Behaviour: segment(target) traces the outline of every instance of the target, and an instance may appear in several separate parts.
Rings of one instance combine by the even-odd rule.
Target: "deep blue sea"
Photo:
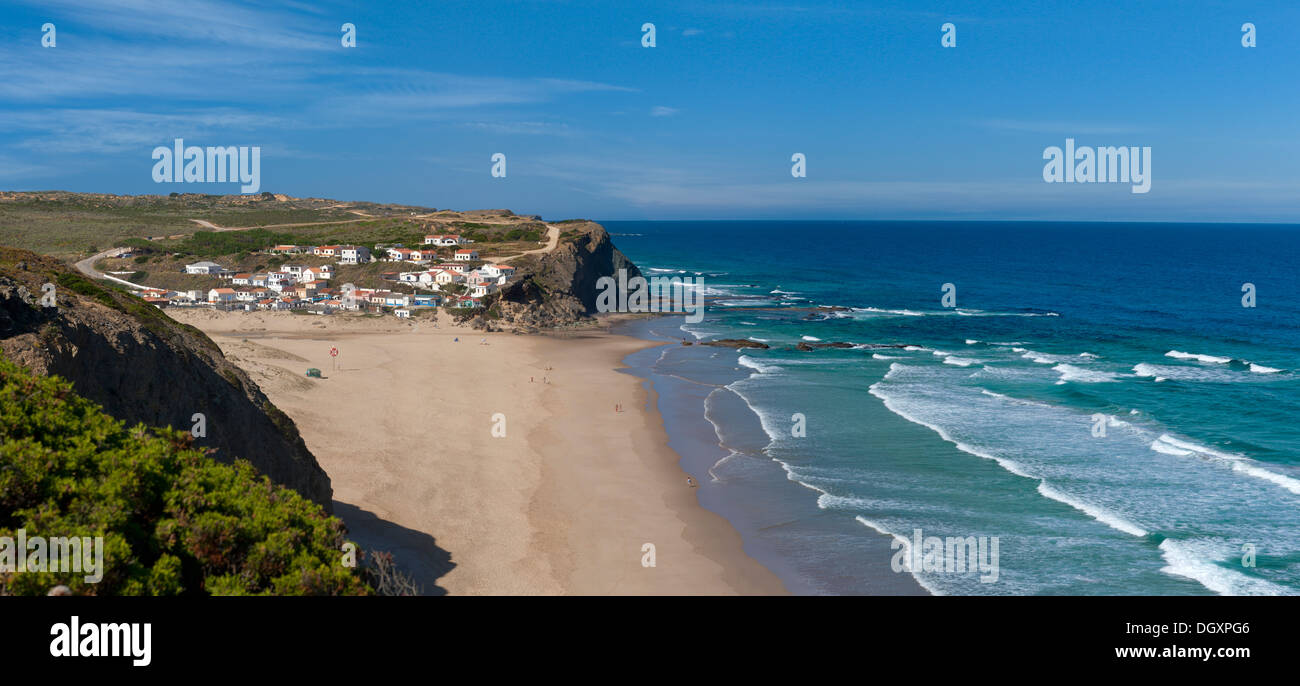
[[[662,317],[637,325],[636,334],[667,341],[748,338],[769,344],[768,351],[668,345],[633,355],[628,364],[651,381],[682,464],[699,478],[701,502],[736,523],[750,552],[800,593],[908,592],[909,587],[939,594],[1300,594],[1300,226],[1119,223],[937,222],[606,222],[614,243],[648,275],[701,277],[708,304],[703,322],[685,325],[682,317]],[[910,550],[917,528],[926,536],[998,538],[997,581],[980,581],[980,573],[913,568],[892,572],[895,555]],[[794,350],[800,342],[851,342],[851,349]],[[1243,284],[1254,284],[1255,307],[1243,306]],[[955,307],[943,306],[943,284],[955,286]],[[795,415],[802,415],[807,435],[797,436]]]

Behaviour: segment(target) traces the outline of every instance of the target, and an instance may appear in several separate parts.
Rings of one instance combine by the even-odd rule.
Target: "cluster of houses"
[[[475,269],[470,269],[463,261],[430,265],[418,270],[397,273],[397,280],[424,290],[437,291],[450,284],[463,284],[473,298],[480,298],[494,292],[509,281],[515,274],[515,268],[505,264],[485,264]]]
[[[373,259],[369,250],[365,246],[344,245],[301,246],[295,245],[277,245],[267,251],[274,254],[293,255],[311,255],[316,257],[335,258],[341,264],[364,264],[369,262]]]
[[[145,300],[158,306],[209,306],[223,309],[270,310],[306,309],[323,313],[339,310],[361,310],[382,307],[394,308],[395,316],[408,319],[415,308],[440,306],[445,299],[436,293],[410,294],[381,289],[353,288],[349,283],[346,290],[328,285],[334,277],[334,268],[330,263],[315,267],[291,264],[263,273],[238,273],[215,262],[202,261],[184,266],[187,274],[214,276],[230,282],[229,286],[200,291],[169,291],[161,289],[147,289],[140,294]],[[504,264],[487,264],[471,270],[468,265],[479,260],[479,253],[472,249],[456,249],[451,262],[433,263],[440,258],[436,248],[462,245],[472,242],[458,235],[427,235],[423,243],[430,248],[376,247],[386,261],[411,262],[421,267],[416,271],[385,274],[384,278],[428,291],[439,291],[449,284],[464,284],[465,294],[449,296],[451,306],[472,308],[481,306],[481,298],[497,290],[515,275],[515,268]],[[304,246],[278,245],[266,251],[274,254],[310,256],[335,259],[339,264],[363,264],[373,260],[370,250],[363,246],[341,245]]]

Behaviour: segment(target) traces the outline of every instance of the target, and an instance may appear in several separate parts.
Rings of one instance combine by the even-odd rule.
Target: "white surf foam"
[[[1226,364],[1231,362],[1233,358],[1190,353],[1175,350],[1171,350],[1165,353],[1165,356],[1177,359],[1192,360],[1205,363],[1222,364]]]
[[[1206,546],[1199,546],[1194,543],[1165,539],[1158,546],[1166,563],[1161,572],[1194,580],[1206,588],[1221,595],[1287,595],[1291,593],[1288,589],[1264,580],[1253,578],[1215,563],[1205,550]]]
[[[1139,363],[1133,367],[1133,371],[1137,376],[1154,378],[1158,381],[1169,379],[1192,382],[1229,383],[1250,381],[1249,375],[1220,366],[1209,367],[1197,365],[1164,365],[1145,363]]]
[[[1081,368],[1070,364],[1059,364],[1052,368],[1061,375],[1056,384],[1063,384],[1071,381],[1085,383],[1101,383],[1118,381],[1116,373]]]
[[[1246,456],[1214,449],[1194,442],[1173,437],[1164,433],[1151,444],[1151,448],[1158,452],[1185,457],[1195,456],[1229,466],[1235,471],[1259,479],[1267,481],[1300,496],[1300,480],[1268,469]]]
[[[1114,513],[1100,507],[1069,496],[1050,486],[1045,482],[1040,482],[1037,489],[1039,493],[1046,497],[1066,504],[1088,515],[1094,519],[1115,529],[1134,536],[1143,537],[1148,534],[1145,530]]]
[[[738,363],[743,366],[757,371],[762,374],[773,374],[781,371],[781,367],[774,365],[765,364],[747,355],[741,355],[738,360]]]
[[[901,546],[902,558],[902,565],[925,590],[936,596],[944,595],[941,591],[928,584],[919,576],[917,571],[911,569],[912,551],[912,542],[905,537],[889,531],[878,524],[859,515],[854,518],[865,526],[881,534],[889,536],[902,545],[892,547],[897,550]]]

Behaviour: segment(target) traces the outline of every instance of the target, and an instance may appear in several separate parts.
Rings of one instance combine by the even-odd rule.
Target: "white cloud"
[[[680,110],[679,109],[663,106],[655,106],[650,113],[652,117],[666,117],[676,115]]]
[[[1080,122],[1029,121],[1025,120],[992,119],[976,122],[979,126],[990,129],[1017,132],[1050,134],[1064,136],[1087,135],[1115,135],[1145,132],[1143,128],[1129,124],[1111,124]]]

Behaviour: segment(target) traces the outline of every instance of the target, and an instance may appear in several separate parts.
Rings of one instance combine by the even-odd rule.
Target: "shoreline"
[[[757,409],[735,385],[751,378],[750,370],[737,360],[745,351],[680,345],[674,336],[680,322],[672,317],[625,319],[612,331],[668,347],[656,355],[650,349],[632,353],[624,360],[627,370],[663,398],[658,409],[665,420],[669,441],[685,469],[700,474],[699,502],[701,506],[724,517],[741,535],[746,553],[776,574],[793,594],[864,595],[934,595],[910,573],[896,573],[891,567],[895,537],[866,527],[862,522],[822,506],[823,490],[791,478],[785,463],[767,453],[772,440]]]
[[[399,566],[415,575],[426,594],[787,594],[778,576],[745,553],[741,535],[724,517],[702,507],[669,441],[655,390],[643,387],[640,378],[620,371],[627,356],[663,344],[595,330],[559,337],[486,333],[454,326],[439,312],[439,322],[333,316],[177,310],[169,314],[206,332],[294,422],[333,483],[335,509],[361,548],[392,551]],[[655,567],[643,567],[644,543],[655,545]],[[310,366],[320,368],[325,379],[308,379],[303,372]],[[341,349],[336,372],[327,353],[331,345]]]

